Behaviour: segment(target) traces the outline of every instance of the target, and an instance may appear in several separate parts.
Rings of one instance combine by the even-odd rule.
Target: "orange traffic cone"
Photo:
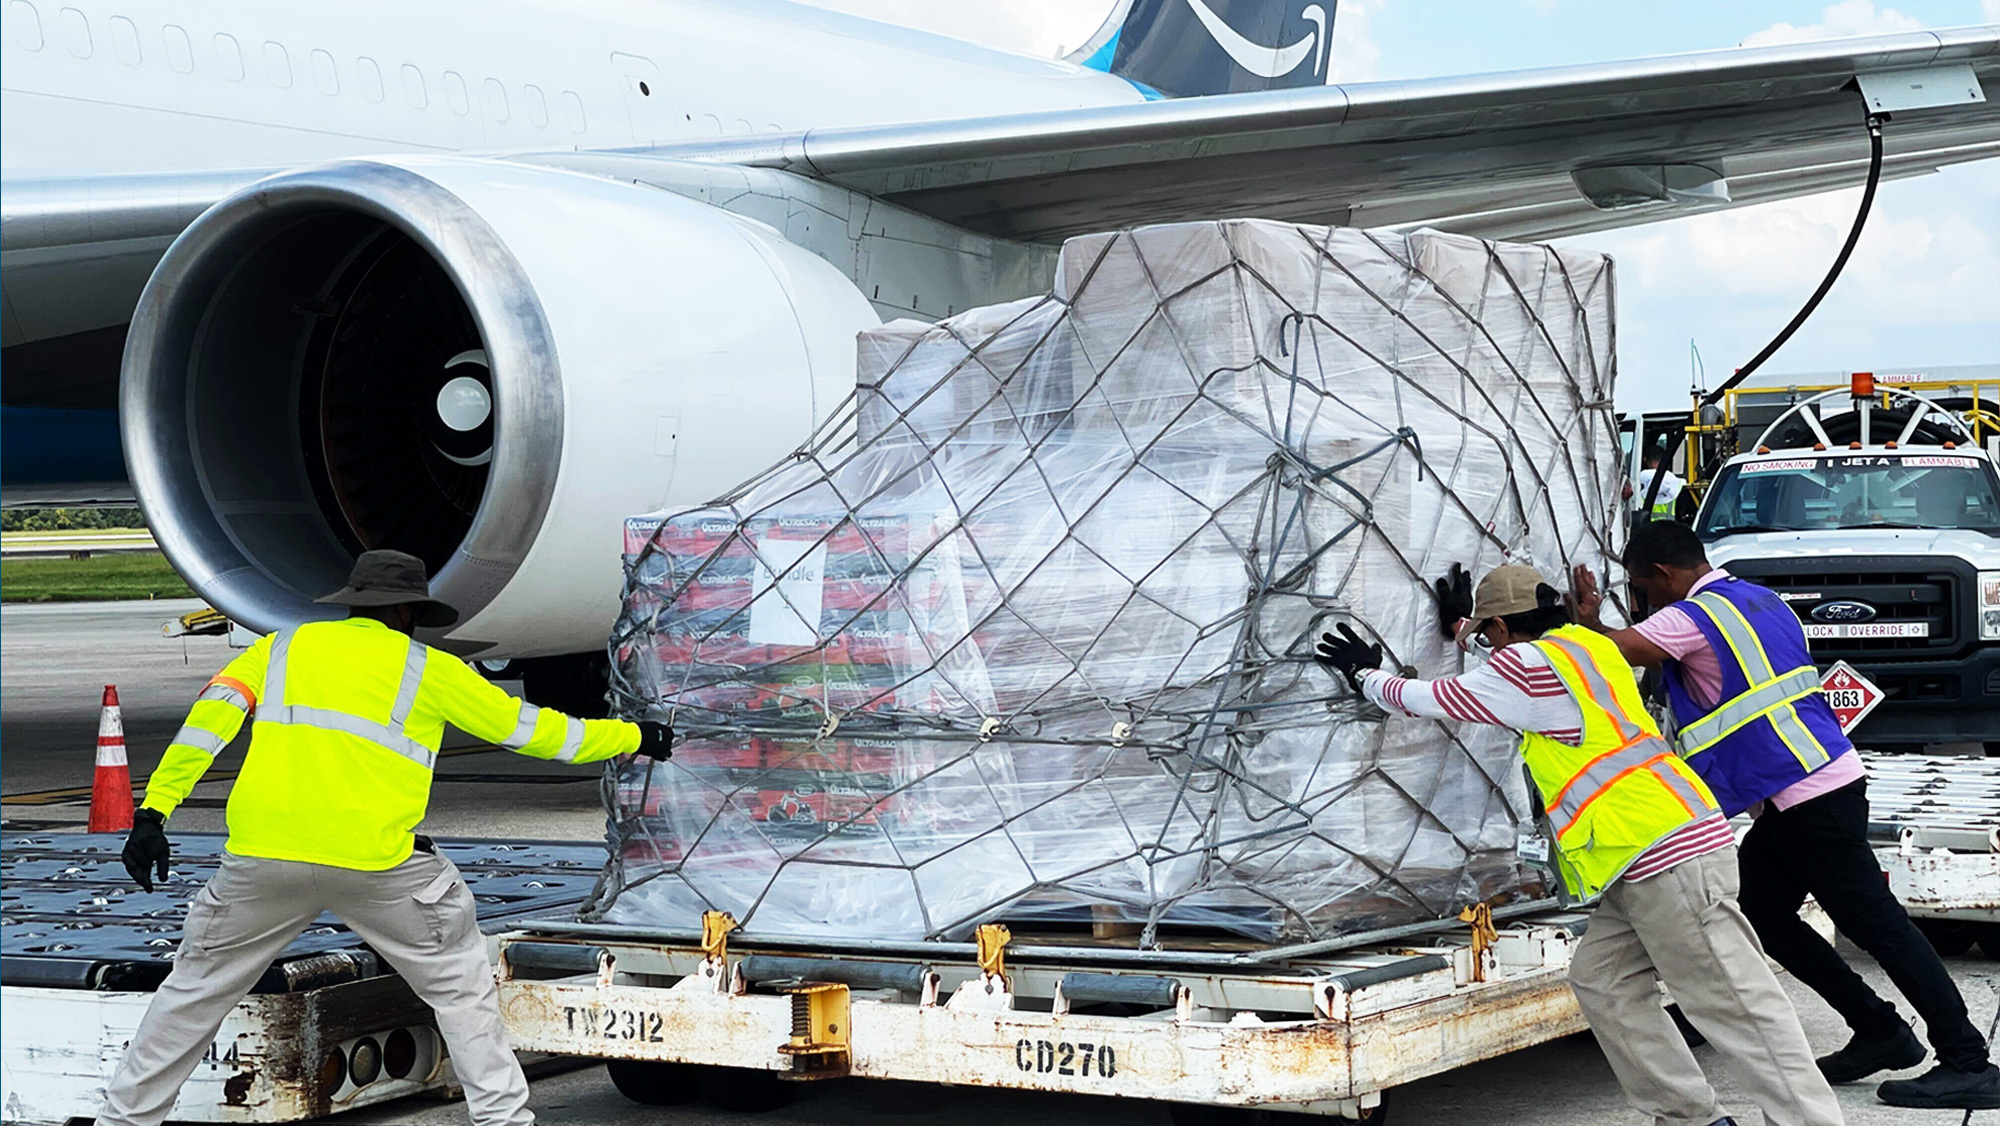
[[[104,689],[88,827],[89,832],[113,832],[128,831],[133,827],[134,805],[120,706],[115,686],[107,685]]]

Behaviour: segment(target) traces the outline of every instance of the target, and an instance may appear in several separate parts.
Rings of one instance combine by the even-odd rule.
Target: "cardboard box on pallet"
[[[1514,853],[1527,813],[1511,732],[1381,714],[1310,660],[1316,634],[1343,621],[1427,677],[1458,673],[1473,659],[1438,636],[1429,580],[1451,566],[1527,562],[1554,576],[1574,562],[1603,563],[1620,528],[1609,261],[1600,255],[1452,236],[1244,222],[1169,225],[1070,240],[1050,295],[863,335],[857,395],[813,446],[705,510],[629,527],[627,604],[614,637],[614,687],[627,714],[672,712],[716,754],[678,756],[643,794],[620,782],[611,813],[628,850],[606,875],[601,918],[689,926],[703,908],[722,907],[762,933],[961,937],[986,918],[1132,920],[1150,943],[1180,927],[1219,927],[1259,939],[1308,939],[1451,915],[1471,900],[1500,903],[1541,894],[1543,876]],[[881,738],[881,756],[855,756],[842,740]],[[770,746],[811,746],[774,761]]]

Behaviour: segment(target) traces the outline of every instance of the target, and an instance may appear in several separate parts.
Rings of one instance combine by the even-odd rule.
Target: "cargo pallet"
[[[7,833],[0,856],[0,1023],[8,1032],[0,1046],[0,1119],[8,1123],[62,1123],[95,1115],[106,1084],[171,964],[188,902],[218,864],[223,838],[217,834],[175,834],[173,874],[147,894],[131,883],[118,858],[123,834]],[[176,1122],[276,1123],[299,1121],[420,1093],[449,1094],[456,1088],[432,1012],[337,919],[323,915],[270,968],[251,993],[229,1013],[169,1115]],[[589,893],[604,860],[598,843],[439,841],[439,850],[461,868],[474,892],[487,942],[525,916],[572,910]]]
[[[1940,952],[1949,956],[1964,953],[1975,943],[1990,957],[2000,958],[2000,759],[1878,754],[1868,754],[1870,835],[1894,892]]]
[[[715,919],[706,935],[615,926],[535,922],[501,939],[501,1001],[509,1033],[518,1049],[611,1060],[620,1088],[647,1101],[684,1101],[693,1080],[690,1064],[796,1079],[852,1076],[1296,1111],[1372,1122],[1394,1086],[1586,1029],[1565,975],[1588,916],[1541,906],[1482,932],[1456,921],[1320,945],[1234,952],[1047,945],[983,927],[976,943],[755,939]]]

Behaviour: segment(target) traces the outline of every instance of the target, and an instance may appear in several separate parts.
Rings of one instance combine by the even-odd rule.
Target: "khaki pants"
[[[527,1083],[503,1033],[494,979],[476,922],[474,898],[455,866],[437,855],[417,851],[403,864],[383,872],[226,855],[217,875],[198,893],[189,910],[180,951],[170,975],[159,988],[108,1087],[98,1126],[154,1126],[162,1121],[226,1015],[285,948],[323,910],[330,910],[401,974],[416,993],[434,1009],[474,1122],[482,1126],[532,1126]]]
[[[1688,1019],[1711,1043],[1772,1126],[1839,1126],[1843,1118],[1830,1088],[1816,1066],[1794,1008],[1770,968],[1737,900],[1737,852],[1731,847],[1688,861],[1643,881],[1614,883],[1601,900],[1573,957],[1569,978],[1581,1006],[1630,1103],[1660,1126],[1707,1126],[1723,1116],[1714,1092],[1661,1001],[1655,982],[1664,982]]]

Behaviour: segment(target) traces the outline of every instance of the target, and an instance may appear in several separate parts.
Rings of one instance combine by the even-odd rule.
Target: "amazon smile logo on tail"
[[[1327,81],[1338,0],[1124,0],[1074,61],[1127,79],[1149,97],[1187,97],[1322,85]]]
[[[1185,0],[1205,29],[1236,65],[1261,78],[1273,79],[1290,74],[1308,60],[1313,62],[1313,75],[1323,75],[1330,42],[1325,11],[1319,4],[1310,4],[1301,10],[1300,17],[1314,25],[1314,29],[1296,42],[1287,46],[1270,47],[1254,42],[1240,34],[1202,0]]]

